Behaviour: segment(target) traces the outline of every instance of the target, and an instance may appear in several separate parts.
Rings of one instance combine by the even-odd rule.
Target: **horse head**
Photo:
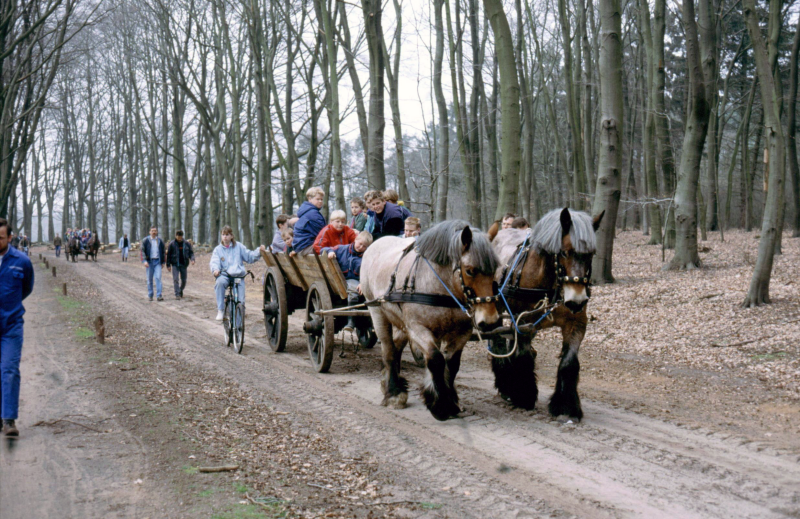
[[[563,295],[564,305],[573,313],[578,313],[584,310],[591,295],[589,286],[591,275],[591,266],[596,247],[595,234],[602,220],[605,210],[595,217],[591,218],[585,213],[570,212],[569,208],[565,208],[560,212],[561,240],[560,250],[555,256],[555,261],[557,281],[563,288]]]
[[[475,325],[482,331],[493,329],[499,324],[500,318],[495,301],[495,297],[497,289],[494,277],[498,262],[487,236],[480,233],[474,233],[468,225],[460,233],[461,255],[458,265],[461,267],[454,270],[455,286],[460,286],[464,298],[471,304]]]
[[[415,244],[417,253],[444,268],[449,268],[452,274],[452,278],[449,284],[453,287],[453,294],[461,301],[466,302],[473,317],[474,325],[483,331],[496,327],[500,319],[495,303],[496,289],[494,278],[498,263],[497,257],[486,234],[470,227],[469,223],[463,220],[450,220],[435,225],[420,237]]]

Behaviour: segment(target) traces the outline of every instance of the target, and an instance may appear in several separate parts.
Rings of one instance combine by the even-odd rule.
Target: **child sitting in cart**
[[[348,297],[348,307],[357,304],[361,293],[360,282],[360,278],[361,266],[363,254],[372,243],[373,239],[372,235],[367,231],[362,231],[357,236],[354,242],[348,245],[339,245],[335,247],[326,247],[321,250],[321,254],[327,254],[330,259],[336,259],[346,280]],[[343,330],[352,332],[355,328],[353,319],[351,316]]]
[[[296,255],[295,254],[293,246],[294,234],[294,230],[287,225],[281,229],[280,233],[282,240],[285,244],[285,248],[284,252],[292,256]]]

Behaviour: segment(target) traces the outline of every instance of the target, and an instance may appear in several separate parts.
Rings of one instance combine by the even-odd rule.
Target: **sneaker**
[[[177,300],[181,300],[181,296],[180,295],[176,295],[175,298]]]
[[[10,437],[19,437],[19,432],[15,425],[15,420],[2,420],[2,431],[5,436]]]
[[[151,302],[153,301],[153,297],[151,296],[147,299]]]
[[[163,297],[159,296],[156,300],[160,302],[164,300]]]
[[[224,316],[224,312],[221,310],[217,312],[216,319],[218,321],[222,321]]]

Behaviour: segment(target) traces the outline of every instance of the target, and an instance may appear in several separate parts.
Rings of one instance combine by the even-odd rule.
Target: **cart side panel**
[[[321,267],[325,273],[332,291],[339,296],[342,300],[347,300],[347,288],[346,281],[337,261],[328,257],[327,255],[322,255],[318,257]]]
[[[284,253],[280,253],[274,256],[278,259],[279,266],[284,273],[290,285],[300,288],[304,291],[308,291],[309,283],[304,278],[300,272],[293,258]]]

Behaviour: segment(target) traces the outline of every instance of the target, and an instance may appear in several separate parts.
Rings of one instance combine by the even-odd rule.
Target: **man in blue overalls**
[[[20,387],[20,372],[19,368],[23,341],[23,315],[25,311],[22,302],[33,290],[34,274],[31,262],[26,255],[9,245],[11,227],[6,219],[0,218],[0,413],[2,420],[2,433],[8,437],[17,437],[19,433],[14,423],[18,416],[18,410]]]

